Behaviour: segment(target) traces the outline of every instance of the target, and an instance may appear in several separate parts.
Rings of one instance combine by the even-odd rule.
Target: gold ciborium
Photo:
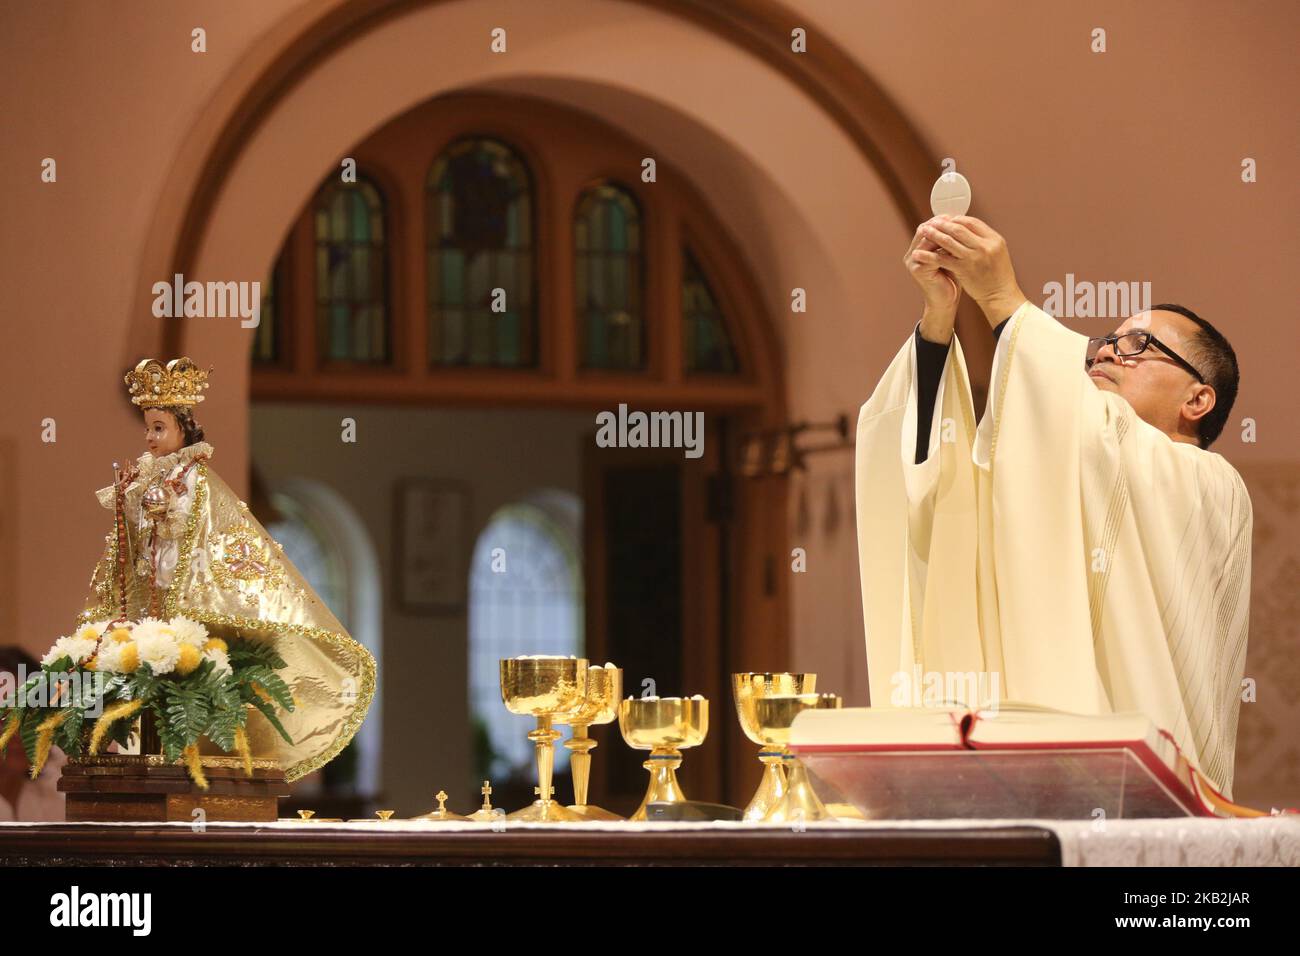
[[[775,695],[792,695],[810,693],[815,690],[816,675],[800,673],[741,672],[732,675],[733,693],[739,721],[749,739],[762,747],[757,757],[763,765],[763,776],[753,797],[744,811],[743,820],[756,821],[764,819],[768,813],[786,794],[787,782],[783,766],[787,751],[766,745],[760,733],[753,702],[759,698]]]
[[[622,694],[622,670],[608,663],[602,667],[598,664],[587,668],[587,689],[585,703],[579,711],[556,718],[556,722],[572,726],[573,734],[563,745],[571,752],[570,761],[575,803],[567,808],[580,818],[590,820],[622,820],[620,816],[605,809],[586,804],[590,774],[591,751],[598,745],[587,733],[589,726],[607,724],[616,719]]]
[[[539,786],[534,789],[539,798],[529,806],[509,814],[507,819],[536,822],[571,822],[583,819],[553,799],[554,742],[562,735],[552,727],[553,720],[580,710],[586,699],[588,660],[579,658],[536,656],[500,660],[500,684],[503,701],[510,712],[535,717],[538,726],[527,735],[535,743]]]
[[[760,738],[765,745],[782,753],[787,783],[786,792],[763,819],[768,822],[797,822],[821,820],[833,818],[814,791],[802,763],[788,752],[792,723],[803,710],[815,708],[838,709],[841,705],[841,698],[834,694],[805,693],[797,695],[775,695],[757,698],[753,705]]]
[[[682,762],[681,749],[697,746],[706,738],[708,727],[708,702],[701,695],[690,698],[669,697],[628,698],[621,701],[618,714],[621,733],[629,747],[652,751],[643,767],[649,771],[650,778],[646,796],[629,820],[646,820],[646,804],[653,802],[682,802],[686,799],[677,781],[675,772]]]

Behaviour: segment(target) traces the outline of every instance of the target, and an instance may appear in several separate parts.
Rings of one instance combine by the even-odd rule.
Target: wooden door
[[[722,801],[728,745],[725,722],[734,718],[724,672],[727,653],[724,619],[723,525],[720,521],[720,418],[706,417],[703,456],[687,459],[682,448],[599,448],[592,438],[584,452],[584,555],[587,656],[592,664],[611,662],[624,669],[623,697],[654,693],[661,697],[703,695],[709,700],[710,731],[703,746],[685,751],[679,780],[688,799]],[[590,802],[625,816],[632,813],[644,795],[648,774],[641,766],[647,753],[630,749],[623,741],[616,722],[592,731],[600,742],[593,759]]]

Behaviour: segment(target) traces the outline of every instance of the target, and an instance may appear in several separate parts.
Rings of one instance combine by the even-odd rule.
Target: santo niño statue
[[[96,492],[100,503],[115,514],[114,526],[91,580],[91,594],[77,623],[183,616],[202,623],[213,636],[269,641],[287,665],[279,673],[292,692],[295,708],[279,718],[294,743],[288,744],[257,711],[250,711],[247,730],[253,757],[275,759],[290,782],[324,765],[347,745],[363,721],[375,691],[375,661],[368,651],[350,636],[262,526],[211,467],[214,452],[194,418],[194,407],[204,400],[208,374],[186,357],[165,364],[145,359],[124,377],[133,403],[142,411],[148,450],[116,475],[114,484]]]

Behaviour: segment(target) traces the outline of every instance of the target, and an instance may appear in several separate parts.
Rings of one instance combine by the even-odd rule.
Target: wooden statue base
[[[65,794],[65,820],[71,822],[194,822],[193,810],[202,809],[205,821],[270,822],[278,818],[278,799],[291,793],[282,770],[271,760],[253,760],[253,777],[247,776],[241,759],[203,756],[201,765],[210,788],[202,790],[193,782],[184,764],[167,764],[162,757],[112,754],[94,757],[69,757],[56,788]]]

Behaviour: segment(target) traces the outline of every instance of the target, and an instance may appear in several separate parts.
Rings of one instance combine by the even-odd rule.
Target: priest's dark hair
[[[145,406],[141,411],[159,410],[171,413],[175,419],[184,436],[183,448],[204,441],[204,432],[201,426],[195,421],[191,408],[186,406],[170,405]]]
[[[1182,305],[1165,303],[1152,306],[1150,311],[1162,310],[1180,314],[1198,325],[1198,331],[1191,337],[1189,354],[1185,356],[1198,370],[1215,392],[1216,400],[1214,408],[1197,422],[1199,446],[1205,450],[1218,438],[1226,423],[1236,398],[1239,382],[1239,369],[1235,352],[1225,336],[1208,321]]]

